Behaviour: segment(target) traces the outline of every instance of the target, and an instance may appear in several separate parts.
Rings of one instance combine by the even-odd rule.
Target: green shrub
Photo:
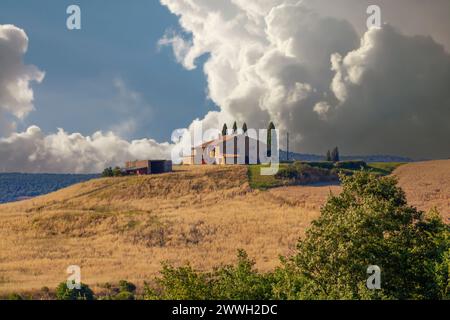
[[[436,213],[432,213],[428,216],[407,204],[404,192],[396,184],[396,180],[391,177],[378,178],[366,172],[359,171],[350,177],[341,177],[343,184],[343,191],[340,195],[331,197],[321,211],[320,219],[314,221],[305,238],[298,245],[298,253],[288,262],[291,273],[301,275],[302,279],[308,279],[298,293],[297,298],[342,299],[442,299],[448,297],[449,266],[448,257],[450,245],[449,240],[449,227],[445,225]],[[373,291],[369,290],[365,287],[366,273],[368,265],[378,265],[382,271],[382,289]]]
[[[22,296],[20,294],[16,293],[12,293],[8,296],[7,300],[24,300]]]
[[[86,285],[85,284],[81,284],[81,286],[79,290],[75,288],[73,289],[69,289],[66,282],[61,282],[63,283],[60,283],[56,290],[56,296],[57,300],[94,300],[94,294],[92,290]]]
[[[211,273],[202,273],[192,269],[189,265],[178,268],[174,268],[168,265],[164,265],[161,278],[157,280],[158,288],[154,289],[146,285],[146,289],[145,298],[152,300],[156,299],[173,300],[259,300],[270,299],[272,295],[272,285],[271,274],[260,274],[254,268],[254,261],[250,260],[244,251],[239,251],[238,256],[238,262],[236,266],[230,265],[224,266],[217,268]]]
[[[339,169],[357,170],[366,169],[368,167],[366,162],[362,161],[343,161],[335,163],[335,167]]]
[[[113,176],[115,177],[119,177],[123,176],[123,173],[120,167],[115,167],[112,171]]]
[[[210,284],[208,275],[196,271],[189,265],[178,268],[175,268],[165,263],[161,272],[162,277],[156,280],[158,291],[155,291],[147,286],[145,296],[146,299],[180,300],[208,300],[212,299],[212,289]]]
[[[135,300],[135,297],[133,293],[126,291],[122,291],[113,297],[113,300]]]
[[[322,168],[316,167],[311,167],[310,165],[300,162],[296,162],[286,167],[281,168],[277,174],[276,173],[276,178],[281,179],[285,179],[294,181],[299,184],[306,184],[322,182],[337,181],[338,177],[334,171]]]
[[[330,170],[334,168],[335,167],[333,162],[331,161],[313,162],[303,162],[297,161],[293,164],[297,165],[300,164],[305,164],[311,167],[317,168],[328,169]]]
[[[113,169],[110,167],[106,168],[105,168],[102,173],[101,176],[104,177],[113,177],[114,175]]]
[[[240,250],[238,253],[238,261],[236,266],[229,265],[217,269],[213,274],[211,283],[212,287],[213,298],[221,300],[266,300],[272,298],[272,281],[271,274],[265,274],[259,273],[254,268],[255,262],[249,259],[249,258],[245,251]]]
[[[285,168],[281,168],[276,175],[276,178],[281,179],[298,179],[299,175],[299,173],[296,167],[292,165],[290,165]]]
[[[119,291],[122,292],[129,292],[134,293],[136,290],[136,286],[132,283],[125,280],[121,280],[120,282],[119,280]]]

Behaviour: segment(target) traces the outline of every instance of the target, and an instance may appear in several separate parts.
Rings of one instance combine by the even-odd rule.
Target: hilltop
[[[176,167],[173,173],[149,176],[96,179],[71,186],[48,195],[19,202],[0,205],[0,292],[39,290],[42,286],[54,287],[67,277],[65,271],[68,265],[80,265],[82,269],[82,281],[96,288],[107,282],[116,282],[122,278],[139,284],[153,279],[161,268],[161,261],[168,261],[176,265],[190,261],[194,268],[209,270],[214,266],[234,262],[237,249],[243,248],[255,260],[260,271],[270,270],[279,264],[278,255],[289,255],[295,247],[297,241],[311,221],[319,216],[319,208],[326,200],[330,192],[340,192],[340,186],[303,186],[275,188],[264,191],[250,189],[246,166],[194,166],[190,167]],[[427,162],[407,164],[394,171],[412,204],[426,211],[436,204],[448,223],[450,208],[450,161]]]

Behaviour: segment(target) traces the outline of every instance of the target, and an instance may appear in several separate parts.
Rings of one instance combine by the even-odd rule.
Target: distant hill
[[[353,156],[347,156],[343,155],[345,156],[341,156],[341,160],[362,160],[366,162],[414,162],[414,160],[410,158],[398,156],[386,155],[375,155],[357,156],[359,155]],[[307,154],[303,154],[299,153],[289,152],[289,160],[308,161],[323,161],[325,157],[324,155]],[[287,152],[280,149],[280,160],[283,161],[287,159]]]
[[[0,173],[0,203],[12,202],[50,193],[66,187],[98,177],[98,175],[90,174],[35,174],[13,173]]]

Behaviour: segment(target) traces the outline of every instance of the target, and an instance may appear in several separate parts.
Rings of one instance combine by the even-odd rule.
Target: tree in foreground
[[[298,245],[298,253],[286,263],[284,273],[291,283],[302,284],[297,293],[284,289],[287,298],[339,299],[440,299],[449,298],[449,277],[450,257],[449,228],[433,210],[428,216],[407,204],[405,194],[396,184],[395,178],[391,177],[378,178],[366,172],[361,171],[350,177],[341,176],[344,191],[338,196],[331,196],[321,212],[321,217],[313,223],[306,236]],[[381,290],[370,290],[366,288],[367,270],[370,265],[377,265],[381,270]]]
[[[92,290],[86,285],[82,283],[80,289],[71,289],[68,287],[66,282],[61,282],[58,286],[56,290],[56,298],[59,300],[94,300],[94,294]]]
[[[362,171],[348,177],[342,176],[343,192],[338,195],[331,195],[321,212],[321,217],[312,224],[304,239],[299,241],[296,254],[289,258],[282,258],[282,266],[270,273],[259,273],[253,268],[254,264],[241,250],[237,265],[221,267],[210,273],[197,272],[189,266],[176,268],[166,265],[162,272],[163,277],[158,280],[159,288],[153,289],[147,288],[146,298],[151,299],[361,299],[450,299],[449,284],[450,252],[449,227],[443,223],[438,214],[433,211],[427,215],[408,205],[404,193],[396,184],[396,180],[391,177],[379,177]],[[381,269],[381,290],[369,290],[366,286],[368,267],[376,265]]]
[[[204,273],[196,271],[189,265],[179,268],[175,268],[168,265],[164,265],[161,278],[157,280],[159,286],[157,290],[152,289],[147,284],[145,292],[145,299],[184,300],[266,300],[271,299],[272,293],[272,277],[271,273],[265,274],[261,274],[254,268],[255,262],[250,259],[244,251],[238,250],[238,264],[218,267],[212,273]]]

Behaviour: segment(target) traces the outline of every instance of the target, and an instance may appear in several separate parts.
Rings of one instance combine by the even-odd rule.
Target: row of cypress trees
[[[272,140],[271,131],[276,129],[274,124],[271,120],[268,127],[267,138],[267,151],[269,158],[271,155],[271,150]],[[228,127],[226,123],[223,126],[222,132],[222,136],[226,136],[228,133]],[[238,129],[237,122],[235,121],[232,128],[232,133],[236,133]],[[247,124],[244,122],[242,129],[242,130],[245,134],[248,130]]]

